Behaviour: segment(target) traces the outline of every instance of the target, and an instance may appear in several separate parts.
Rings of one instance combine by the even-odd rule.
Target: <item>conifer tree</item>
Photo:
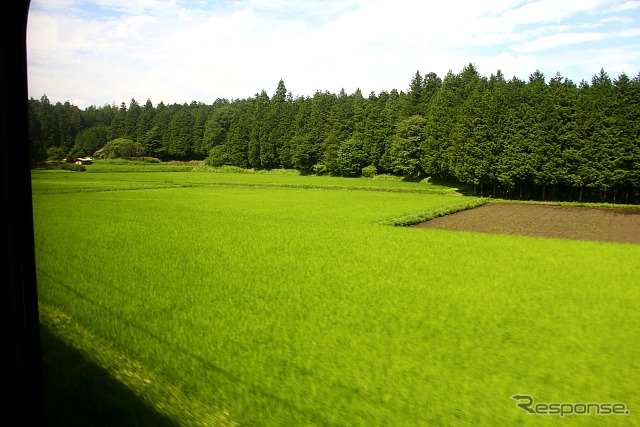
[[[262,167],[261,158],[261,141],[265,138],[268,116],[270,98],[264,89],[260,94],[256,96],[253,106],[251,128],[248,146],[248,161],[250,166],[254,168],[258,168]]]
[[[132,97],[129,107],[126,111],[125,120],[125,134],[131,139],[135,141],[137,140],[138,136],[137,132],[138,128],[137,129],[138,120],[142,112],[142,109],[137,101]]]
[[[415,115],[398,122],[396,133],[391,140],[389,156],[391,160],[391,164],[394,172],[410,177],[418,179],[422,179],[428,176],[421,164],[423,154],[425,138],[425,129],[426,119],[419,115]]]
[[[127,136],[126,131],[126,117],[127,109],[126,105],[123,101],[118,109],[113,118],[110,125],[110,131],[109,140],[113,140],[119,138]]]

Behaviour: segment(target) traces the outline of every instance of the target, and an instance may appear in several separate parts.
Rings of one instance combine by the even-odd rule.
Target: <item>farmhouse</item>
[[[73,163],[80,165],[88,165],[93,163],[93,159],[89,157],[84,157],[86,158],[76,158],[76,161]]]

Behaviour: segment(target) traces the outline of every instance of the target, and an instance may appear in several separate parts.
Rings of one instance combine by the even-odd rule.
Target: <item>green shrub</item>
[[[108,142],[105,146],[95,152],[92,156],[98,159],[129,158],[134,157],[140,150],[139,144],[136,144],[133,140],[125,138],[118,138]]]
[[[78,171],[83,172],[81,171],[86,171],[86,167],[83,165],[76,164],[72,163],[64,163],[60,165],[61,169],[73,171]]]
[[[344,141],[339,147],[337,155],[337,160],[340,171],[343,176],[351,177],[358,176],[363,168],[369,163],[366,150],[365,149],[365,142],[362,136],[358,135],[354,135],[354,136]]]
[[[64,158],[65,158],[66,151],[61,147],[50,147],[47,151],[47,159],[53,161],[60,161]]]
[[[327,173],[328,172],[328,168],[323,164],[315,164],[312,169],[315,174],[319,175],[323,175]]]
[[[144,157],[137,157],[133,160],[140,161],[147,163],[159,163],[163,162],[159,159],[154,157],[146,156],[142,156]]]
[[[219,145],[210,149],[208,157],[204,161],[205,165],[215,167],[220,167],[232,164],[233,160],[229,154],[226,145]]]
[[[377,170],[375,166],[374,165],[370,165],[363,168],[362,168],[361,172],[363,177],[367,178],[371,178],[375,176],[377,174]]]
[[[313,167],[318,158],[318,149],[314,143],[307,138],[298,136],[292,140],[292,145],[294,148],[292,151],[292,158],[294,167],[299,170],[305,173],[313,172]]]

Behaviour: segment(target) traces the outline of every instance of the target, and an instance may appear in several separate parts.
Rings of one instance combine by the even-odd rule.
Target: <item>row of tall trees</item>
[[[360,90],[348,95],[343,89],[338,94],[318,91],[313,96],[293,97],[281,79],[272,97],[264,91],[250,98],[233,100],[219,99],[211,105],[196,103],[153,106],[149,99],[143,106],[133,99],[129,105],[92,107],[82,111],[68,103],[52,105],[46,97],[30,101],[30,133],[34,159],[53,152],[72,156],[91,155],[113,140],[125,138],[133,143],[132,153],[166,159],[205,159],[212,166],[228,165],[257,168],[295,168],[301,171],[359,176],[364,168],[419,179],[429,176],[441,179],[454,179],[465,184],[476,194],[518,198],[589,200],[595,199],[640,204],[640,74],[633,79],[623,74],[612,80],[603,69],[589,82],[574,83],[558,74],[548,80],[538,70],[525,81],[515,77],[508,79],[499,71],[488,77],[482,76],[471,63],[456,74],[450,72],[442,78],[433,73],[414,75],[406,92],[394,90],[364,96]]]
[[[126,139],[135,143],[135,156],[154,156],[164,159],[204,159],[211,148],[203,144],[203,130],[210,113],[219,106],[229,104],[228,100],[218,100],[212,106],[199,103],[166,105],[161,101],[155,108],[149,99],[143,106],[133,98],[128,106],[123,102],[120,106],[106,105],[99,107],[91,106],[83,111],[67,102],[52,104],[45,94],[39,100],[29,99],[29,127],[31,154],[33,160],[42,161],[52,154],[72,157],[92,155],[105,146],[107,142],[119,139]]]

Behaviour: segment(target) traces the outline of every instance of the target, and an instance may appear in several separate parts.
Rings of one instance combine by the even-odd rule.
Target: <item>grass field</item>
[[[529,415],[516,407],[512,394],[529,394],[541,402],[624,402],[632,413],[627,416],[565,416],[562,422],[573,425],[637,425],[640,325],[640,246],[384,226],[397,218],[423,217],[481,201],[447,195],[455,190],[421,183],[289,175],[151,172],[91,172],[80,173],[43,171],[33,172],[34,209],[39,296],[47,326],[70,338],[78,350],[86,347],[96,360],[112,371],[129,373],[118,377],[159,412],[181,425],[204,425],[212,418],[221,424],[290,425],[539,425],[560,418]]]

